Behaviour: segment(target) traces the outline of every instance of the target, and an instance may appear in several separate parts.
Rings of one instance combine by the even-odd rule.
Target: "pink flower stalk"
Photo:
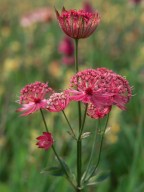
[[[68,10],[68,11],[64,8],[63,7],[61,14],[56,10],[57,19],[58,19],[60,26],[64,32],[66,34],[72,38],[77,39],[86,38],[88,37],[94,32],[98,25],[100,21],[100,17],[98,13],[97,12],[91,13],[87,12],[83,10],[77,10],[79,11],[73,10]]]
[[[19,104],[20,104],[23,106],[16,111],[22,112],[24,113],[20,115],[22,116],[26,116],[30,114],[35,112],[36,111],[41,109],[45,109],[47,105],[47,101],[45,97],[46,97],[47,94],[51,94],[53,91],[49,86],[48,88],[48,83],[34,82],[36,83],[29,84],[24,87],[20,92],[20,97]]]
[[[50,97],[47,102],[47,110],[51,112],[59,112],[65,109],[68,105],[70,101],[70,97],[68,92],[66,91],[59,93],[53,93]]]
[[[35,144],[38,145],[39,148],[45,148],[43,149],[47,150],[53,145],[54,141],[52,136],[51,133],[47,132],[43,132],[43,135],[36,138],[36,139],[39,141]]]
[[[96,108],[93,104],[89,104],[88,106],[87,115],[91,117],[92,118],[97,119],[104,118],[111,110],[111,106],[105,107],[100,107]]]
[[[74,48],[73,41],[71,40],[72,39],[67,36],[65,36],[60,43],[58,49],[59,53],[61,53],[67,56],[71,56],[74,55]]]
[[[105,68],[99,68],[95,70],[93,69],[87,69],[77,73],[77,74],[72,77],[70,86],[69,93],[71,93],[71,99],[77,101],[81,101],[84,103],[92,103],[96,108],[109,107],[113,105],[116,105],[123,110],[126,109],[124,105],[128,102],[131,97],[131,88],[129,85],[128,81],[124,78],[122,76],[118,75],[112,71]]]
[[[28,27],[35,23],[46,23],[51,21],[52,19],[52,11],[48,8],[41,8],[39,9],[38,9],[26,15],[21,18],[20,23],[22,27]]]

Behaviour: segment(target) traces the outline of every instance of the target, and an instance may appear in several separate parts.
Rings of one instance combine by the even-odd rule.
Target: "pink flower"
[[[91,117],[91,118],[98,119],[105,117],[111,110],[111,106],[105,107],[104,106],[96,108],[93,104],[89,104],[88,106],[87,115]]]
[[[100,18],[98,13],[97,12],[91,13],[87,12],[83,10],[77,10],[79,11],[73,10],[68,10],[68,11],[63,8],[61,14],[56,10],[57,19],[58,19],[60,26],[64,32],[66,34],[72,38],[77,39],[86,38],[88,37],[94,32],[98,25],[100,21]]]
[[[26,15],[21,18],[20,23],[22,27],[28,27],[35,23],[46,23],[51,21],[52,19],[52,11],[48,8],[42,8],[35,10],[30,13]]]
[[[141,3],[143,1],[141,0],[130,0],[133,4],[137,5]]]
[[[109,94],[109,93],[113,95],[112,97],[112,101],[113,105],[117,105],[120,109],[125,110],[125,104],[128,103],[132,95],[132,91],[128,81],[123,77],[122,76],[117,74],[111,70],[104,68],[97,68],[96,70],[99,74],[101,77],[101,79],[99,81],[100,86],[104,87],[105,91]]]
[[[91,13],[93,13],[93,9],[89,1],[85,1],[84,4],[84,9],[83,7],[84,11]]]
[[[87,69],[77,73],[77,74],[72,77],[69,92],[71,95],[71,99],[77,101],[81,101],[84,103],[91,103],[97,108],[109,107],[113,105],[117,105],[120,108],[124,110],[125,106],[124,105],[128,102],[131,97],[131,88],[129,85],[128,81],[124,78],[122,76],[118,75],[112,71],[105,68],[99,68],[95,70],[93,69]]]
[[[20,97],[19,104],[20,104],[23,106],[16,111],[19,111],[24,113],[20,116],[26,116],[30,114],[35,112],[36,111],[41,109],[45,109],[47,105],[47,101],[45,97],[46,95],[51,93],[53,92],[51,88],[49,86],[48,88],[48,83],[34,82],[36,83],[29,84],[24,87],[20,92]]]
[[[61,53],[67,56],[71,56],[74,55],[74,48],[73,41],[71,40],[72,39],[67,36],[65,36],[60,43],[58,48],[59,52],[60,53]]]
[[[47,110],[51,112],[59,112],[65,109],[69,103],[70,102],[70,98],[69,93],[65,91],[66,92],[57,93],[53,93],[50,97],[47,102]]]
[[[53,145],[54,141],[52,136],[51,133],[47,132],[43,132],[43,135],[36,138],[36,139],[39,141],[35,144],[38,145],[39,148],[45,148],[43,149],[47,150]]]

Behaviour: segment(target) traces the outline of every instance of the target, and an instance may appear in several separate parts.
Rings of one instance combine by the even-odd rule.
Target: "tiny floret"
[[[60,26],[64,32],[66,34],[72,38],[77,39],[86,38],[88,37],[94,32],[98,25],[100,21],[100,17],[98,13],[96,12],[88,12],[84,10],[77,10],[79,11],[73,10],[67,10],[64,8],[63,7],[61,14],[56,10],[57,19],[58,19]]]

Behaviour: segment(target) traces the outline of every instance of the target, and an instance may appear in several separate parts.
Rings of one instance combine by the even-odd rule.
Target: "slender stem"
[[[40,109],[41,114],[44,124],[46,131],[49,132],[47,124],[43,113],[42,109]]]
[[[107,116],[107,117],[104,129],[102,133],[100,144],[99,152],[98,159],[96,165],[94,169],[87,179],[87,181],[92,177],[96,170],[99,164],[102,150],[102,146],[105,132],[108,122],[109,117],[109,113]]]
[[[91,152],[88,165],[86,169],[85,175],[83,179],[84,181],[85,179],[86,178],[91,166],[92,160],[94,154],[95,148],[96,143],[99,130],[100,123],[100,119],[98,119],[98,126],[96,126],[95,137],[94,135],[94,140]]]
[[[75,39],[75,72],[77,73],[79,71],[78,60],[78,39]]]
[[[70,123],[64,111],[64,109],[62,112],[67,122],[73,136],[73,138],[75,138],[77,140],[76,136]]]
[[[66,180],[67,179],[76,191],[77,188],[76,187],[71,180],[70,181],[69,175],[66,170],[58,154],[57,153],[55,148],[53,144],[52,147],[52,149],[60,164],[66,176]],[[44,115],[42,110],[40,109],[41,114],[44,124],[46,131],[49,132],[48,129],[48,128]]]
[[[82,161],[82,144],[81,139],[78,139],[77,142],[77,192],[81,191],[80,186],[81,188],[81,177]],[[75,72],[77,73],[79,72],[78,59],[78,39],[75,39]],[[78,110],[79,126],[79,134],[80,136],[81,128],[81,123],[82,125],[81,116],[81,104],[79,100],[78,105]],[[78,83],[78,78],[77,81]]]
[[[78,140],[79,139],[81,139],[81,136],[83,132],[85,122],[86,118],[87,111],[88,105],[87,103],[86,105],[84,115],[82,125],[80,131]]]

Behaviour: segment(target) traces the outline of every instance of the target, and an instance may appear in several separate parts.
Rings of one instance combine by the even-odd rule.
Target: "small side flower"
[[[39,141],[35,144],[38,145],[38,148],[42,148],[46,150],[47,150],[53,145],[54,141],[51,133],[47,132],[43,132],[43,135],[40,136],[36,138],[36,139]]]
[[[66,91],[59,93],[55,93],[51,95],[47,102],[47,110],[51,112],[59,112],[65,109],[68,105],[70,101],[70,97],[68,92]]]
[[[20,98],[18,102],[20,105],[21,103],[21,108],[17,109],[18,112],[24,112],[20,115],[22,116],[26,116],[31,114],[41,109],[45,109],[47,105],[47,103],[46,96],[53,93],[53,89],[48,86],[48,83],[34,82],[36,83],[29,84],[24,87],[20,92]]]

